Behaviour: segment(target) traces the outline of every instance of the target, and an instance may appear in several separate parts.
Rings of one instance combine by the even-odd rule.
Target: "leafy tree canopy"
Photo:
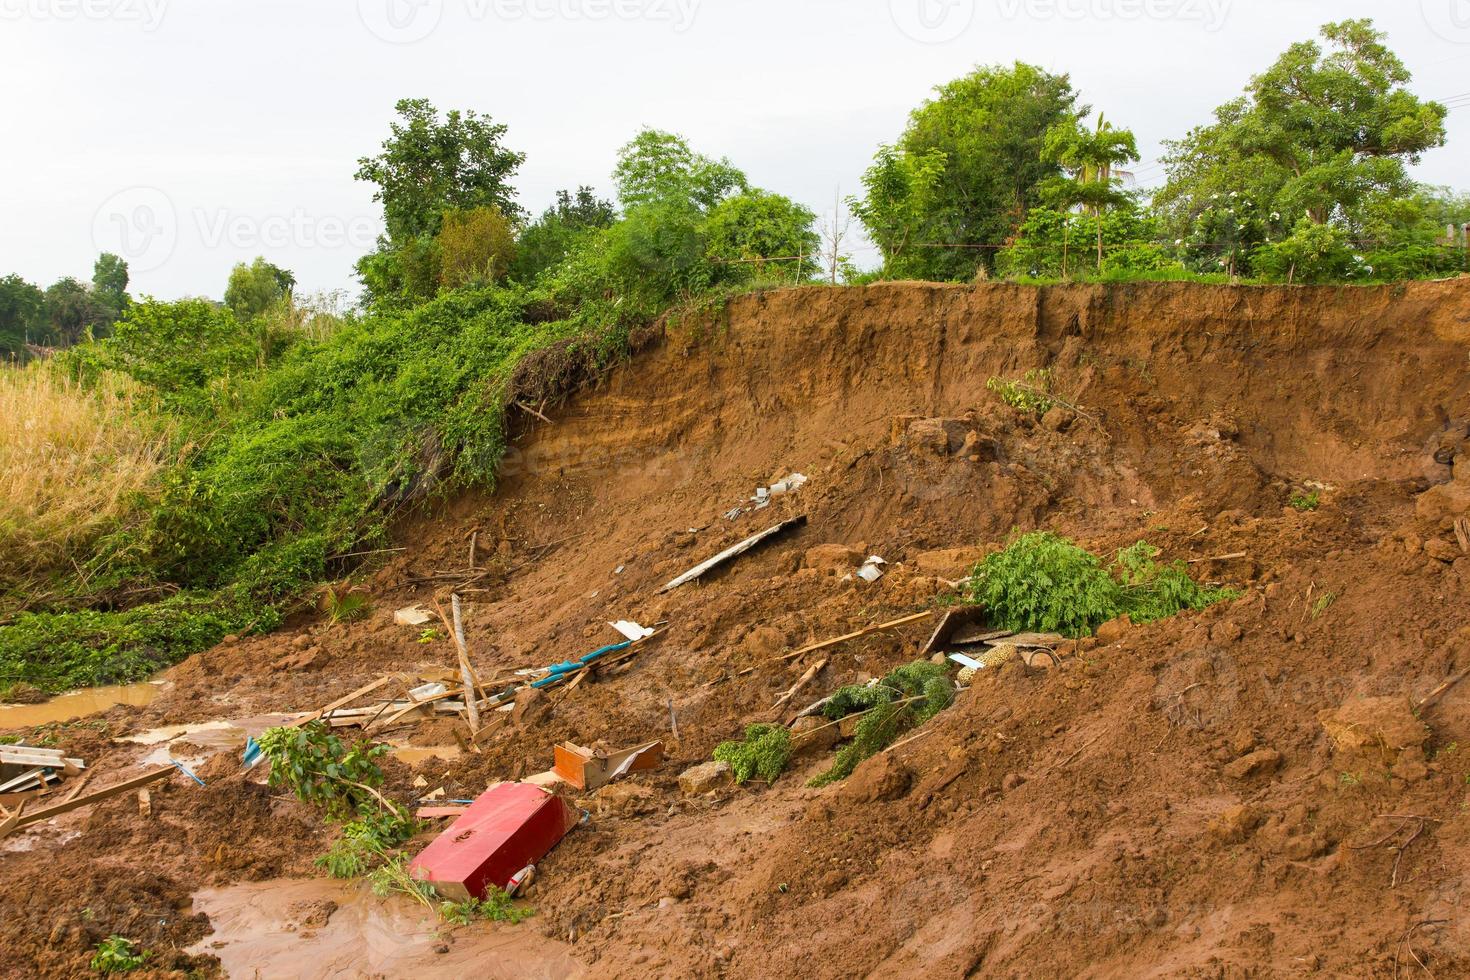
[[[474,112],[448,111],[442,120],[437,109],[426,99],[409,99],[398,102],[395,108],[402,120],[391,125],[391,136],[383,143],[380,155],[361,158],[356,178],[378,185],[373,199],[383,204],[389,240],[400,244],[424,235],[437,235],[444,212],[494,206],[513,220],[521,217],[510,182],[524,160],[524,154],[507,149],[502,142],[508,128]]]
[[[292,273],[267,261],[262,257],[257,257],[251,264],[240,263],[235,266],[230,275],[224,295],[224,303],[239,319],[246,320],[263,314],[291,294],[295,285],[295,279]]]
[[[716,160],[694,152],[683,136],[650,128],[642,131],[621,149],[613,177],[621,203],[626,210],[640,205],[675,199],[688,201],[704,212],[710,210],[731,194],[749,189],[745,174],[723,158]]]
[[[866,196],[851,205],[883,252],[889,274],[944,280],[969,279],[979,266],[993,267],[994,247],[1006,242],[1040,198],[1040,185],[1060,169],[1042,153],[1047,132],[1074,113],[1086,114],[1066,75],[1052,75],[1033,65],[1018,63],[1012,66],[982,67],[937,89],[937,96],[915,110],[898,144],[883,147],[864,179]]]
[[[1244,95],[1216,109],[1216,121],[1168,145],[1169,180],[1154,202],[1179,238],[1189,237],[1198,218],[1229,197],[1248,199],[1266,217],[1254,246],[1274,232],[1296,234],[1302,216],[1319,225],[1332,222],[1357,235],[1376,201],[1413,192],[1406,167],[1445,141],[1445,106],[1416,98],[1406,87],[1412,76],[1367,19],[1328,24],[1321,31],[1327,47],[1311,40],[1294,44],[1269,70],[1253,78]]]

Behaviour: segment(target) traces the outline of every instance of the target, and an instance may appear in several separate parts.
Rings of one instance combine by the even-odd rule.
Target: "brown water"
[[[43,703],[31,705],[0,705],[0,730],[28,728],[54,723],[70,721],[103,713],[118,705],[145,706],[158,697],[162,690],[162,684],[157,682],[143,682],[134,684],[86,689],[59,696]]]
[[[371,976],[431,978],[580,978],[586,973],[565,944],[544,937],[532,921],[518,926],[486,923],[451,929],[422,906],[405,897],[377,898],[363,884],[319,879],[248,883],[195,893],[193,910],[207,914],[215,931],[188,952],[218,956],[228,977],[318,979]],[[331,910],[324,924],[319,920]]]

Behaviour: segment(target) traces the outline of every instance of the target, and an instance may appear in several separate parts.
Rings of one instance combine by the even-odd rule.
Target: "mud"
[[[716,320],[654,332],[635,359],[550,414],[555,425],[522,418],[498,493],[464,496],[404,518],[394,543],[408,549],[365,574],[378,609],[365,623],[310,622],[218,647],[182,665],[154,704],[107,712],[104,728],[54,728],[57,743],[119,775],[152,748],[113,740],[160,728],[313,709],[385,672],[456,665],[453,648],[392,624],[392,610],[460,585],[474,661],[482,675],[560,661],[617,640],[609,619],[668,624],[629,667],[545,703],[479,752],[445,760],[431,750],[458,743],[449,719],[386,734],[434,758],[387,761],[388,792],[404,801],[441,786],[451,799],[548,769],[556,741],[617,748],[665,738],[667,764],[575,801],[592,815],[541,864],[516,962],[600,976],[813,976],[1378,976],[1470,973],[1470,923],[1463,898],[1470,843],[1470,684],[1423,710],[1424,745],[1345,752],[1322,722],[1361,697],[1411,706],[1470,663],[1470,564],[1453,519],[1470,508],[1470,280],[1379,289],[1265,289],[1166,285],[1068,288],[885,286],[781,291],[736,299]],[[982,677],[925,735],[823,791],[805,788],[827,759],[806,755],[775,784],[686,799],[675,777],[766,712],[812,661],[737,673],[801,645],[926,608],[1014,530],[1049,527],[1104,553],[1145,538],[1205,579],[1241,589],[1240,601],[1144,628],[1117,625],[1055,672],[1012,666]],[[331,833],[316,813],[241,779],[234,750],[205,762],[206,790],[177,778],[154,792],[151,819],[123,798],[26,832],[24,852],[0,854],[0,974],[66,976],[82,969],[98,931],[121,932],[202,971],[240,946],[273,963],[277,939],[307,963],[336,963],[339,940],[277,935],[281,920],[247,919],[224,888],[309,876]],[[809,698],[911,659],[928,635],[922,624],[831,650]],[[1073,407],[1035,420],[999,404],[985,382],[1046,366]],[[758,530],[801,513],[809,523],[686,588],[658,595],[664,582]],[[793,471],[812,481],[754,514],[720,516]],[[171,915],[135,916],[122,890],[143,874]],[[293,644],[322,647],[313,671],[270,670]],[[884,556],[889,574],[873,585],[846,577],[870,553]],[[477,927],[436,958],[504,930]],[[1308,489],[1322,496],[1315,512],[1289,505]]]

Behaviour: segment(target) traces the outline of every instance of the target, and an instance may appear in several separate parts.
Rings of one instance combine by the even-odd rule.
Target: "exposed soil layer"
[[[789,290],[734,299],[715,320],[652,335],[639,356],[561,407],[527,415],[494,495],[467,495],[404,519],[394,542],[405,549],[365,576],[376,612],[365,622],[339,626],[308,619],[269,637],[243,638],[191,659],[153,703],[54,729],[56,742],[99,768],[99,786],[148,750],[110,740],[157,727],[313,709],[387,671],[452,666],[450,645],[392,624],[392,610],[461,584],[481,674],[560,661],[616,640],[607,620],[668,624],[629,666],[565,695],[548,695],[520,726],[470,755],[386,764],[393,795],[410,799],[415,775],[459,798],[550,767],[552,745],[563,739],[615,748],[663,737],[670,760],[580,800],[591,815],[542,865],[530,901],[538,915],[520,927],[543,944],[545,966],[574,959],[592,976],[1264,976],[1470,975],[1470,681],[1416,712],[1415,705],[1470,663],[1470,280],[1367,290],[1130,285],[1042,288],[898,284]],[[926,608],[1014,530],[1048,527],[1106,553],[1144,538],[1239,600],[1147,627],[1114,624],[1051,672],[1015,664],[982,675],[922,736],[819,791],[804,783],[831,761],[813,753],[773,785],[682,796],[676,776],[770,707],[822,655],[830,660],[800,702],[914,658],[929,628],[921,624],[771,667],[770,659],[798,646]],[[315,812],[238,777],[238,755],[218,754],[203,770],[207,790],[180,778],[154,790],[150,817],[131,796],[58,820],[0,844],[0,976],[68,976],[83,972],[93,944],[119,932],[158,952],[159,970],[218,969],[209,956],[211,926],[190,895],[243,882],[310,875],[331,834]],[[783,518],[806,514],[806,524],[698,583],[659,595],[676,574]],[[1068,407],[1038,419],[1004,406],[985,383],[1046,367]],[[503,931],[462,931],[453,951],[393,962],[393,972],[434,971],[434,959],[505,941]],[[727,520],[724,513],[793,472],[811,479],[767,508]],[[341,971],[341,936],[320,957],[303,937],[299,976]],[[453,745],[455,724],[443,720],[392,735],[425,746]],[[875,553],[890,563],[875,584],[846,577]],[[535,949],[518,940],[515,954],[531,968]],[[1315,510],[1290,505],[1315,492]]]

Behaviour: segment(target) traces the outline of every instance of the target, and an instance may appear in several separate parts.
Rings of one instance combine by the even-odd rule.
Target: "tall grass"
[[[13,592],[83,559],[99,536],[129,523],[140,514],[139,504],[167,461],[169,433],[137,409],[135,388],[121,377],[107,377],[102,384],[84,389],[41,363],[22,368],[0,367],[0,592]]]

